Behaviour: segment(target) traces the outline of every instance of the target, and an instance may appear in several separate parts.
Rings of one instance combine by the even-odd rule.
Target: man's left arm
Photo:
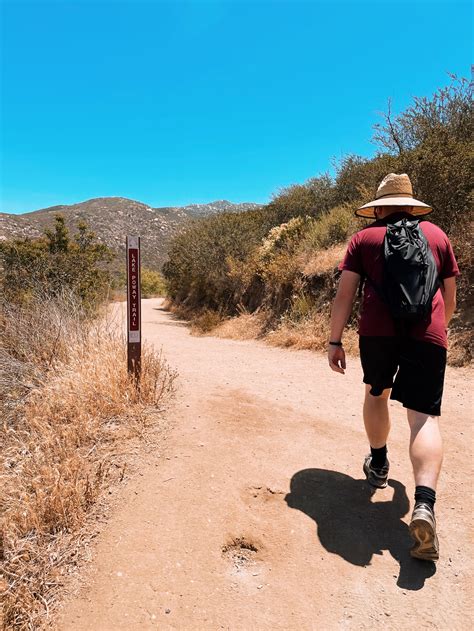
[[[458,265],[454,254],[452,245],[446,235],[444,235],[444,241],[442,250],[440,276],[442,280],[441,289],[445,307],[445,326],[447,328],[456,308],[456,277],[460,274]]]
[[[456,305],[456,278],[457,277],[453,276],[448,278],[444,278],[441,289],[443,297],[445,309],[445,324],[447,328],[450,321],[455,311]]]
[[[330,342],[341,342],[344,328],[350,316],[355,295],[360,282],[361,277],[358,273],[348,270],[344,270],[341,275],[337,293],[332,306],[331,315],[331,327]],[[328,352],[328,357],[329,365],[334,372],[344,373],[346,367],[345,354],[343,346],[329,345]]]

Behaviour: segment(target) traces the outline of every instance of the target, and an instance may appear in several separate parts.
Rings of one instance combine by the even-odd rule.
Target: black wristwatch
[[[342,341],[337,342],[335,341],[329,341],[329,345],[333,346],[342,347],[343,345]]]

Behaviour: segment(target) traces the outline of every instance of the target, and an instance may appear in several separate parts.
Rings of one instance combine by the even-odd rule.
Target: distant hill
[[[142,238],[142,261],[145,266],[159,269],[166,258],[167,249],[170,239],[187,220],[206,216],[226,211],[233,212],[258,208],[260,204],[248,203],[235,204],[225,200],[216,201],[206,204],[196,204],[180,207],[153,208],[141,202],[119,197],[103,197],[71,205],[60,205],[18,215],[0,213],[0,240],[25,237],[40,237],[45,229],[53,225],[55,216],[58,212],[64,216],[68,227],[73,234],[78,222],[82,220],[94,231],[99,239],[117,253],[123,253],[126,234],[139,234]]]

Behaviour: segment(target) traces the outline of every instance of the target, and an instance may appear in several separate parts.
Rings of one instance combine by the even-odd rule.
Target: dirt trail
[[[89,583],[68,605],[60,626],[61,631],[178,630],[294,630],[371,629],[381,626],[388,629],[432,628],[446,630],[469,629],[472,580],[472,540],[469,529],[471,516],[472,408],[468,370],[448,370],[443,419],[446,455],[437,508],[442,559],[437,567],[410,559],[407,524],[413,492],[407,449],[408,433],[403,409],[392,403],[393,435],[389,443],[392,486],[372,497],[360,470],[367,447],[361,421],[362,385],[358,359],[351,359],[345,377],[330,372],[322,355],[271,348],[262,343],[193,337],[185,326],[161,309],[160,300],[144,301],[143,325],[146,339],[161,348],[180,375],[178,398],[169,414],[174,424],[162,452],[154,457],[146,456],[140,471],[122,492],[120,505],[99,539]]]

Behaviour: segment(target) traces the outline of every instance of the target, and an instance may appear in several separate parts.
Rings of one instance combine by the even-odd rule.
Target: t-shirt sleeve
[[[339,265],[339,269],[342,271],[346,270],[354,272],[362,276],[363,274],[363,268],[359,235],[356,233],[352,237],[350,241],[343,260]]]
[[[459,268],[454,254],[452,246],[448,238],[446,236],[446,245],[443,258],[442,265],[440,273],[440,278],[443,279],[451,277],[460,275]]]

